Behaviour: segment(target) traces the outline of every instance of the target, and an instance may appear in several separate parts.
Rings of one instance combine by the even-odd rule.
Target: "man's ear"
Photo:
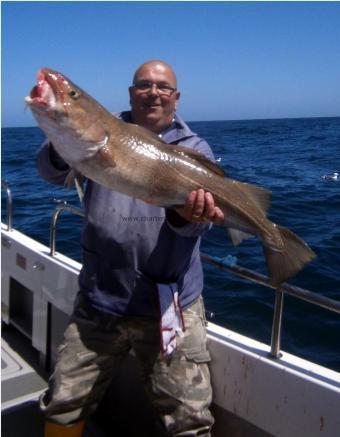
[[[130,98],[129,102],[131,106],[132,100],[132,95],[134,87],[132,86],[131,85],[128,89]]]
[[[178,102],[180,98],[181,93],[178,91],[176,93],[176,98],[175,109],[177,109]]]

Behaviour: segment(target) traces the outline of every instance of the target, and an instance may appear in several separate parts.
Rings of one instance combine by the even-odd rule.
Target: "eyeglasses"
[[[157,83],[146,81],[143,81],[133,84],[133,87],[145,93],[146,93],[150,92],[153,86],[155,85],[157,90],[159,94],[169,96],[175,91],[176,91],[176,88],[172,87],[166,83],[160,82],[161,83]]]

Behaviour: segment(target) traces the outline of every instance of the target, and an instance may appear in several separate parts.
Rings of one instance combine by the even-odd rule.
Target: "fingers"
[[[192,209],[192,217],[197,220],[199,220],[203,218],[203,214],[205,209],[205,193],[203,189],[198,189],[197,192],[196,198]]]
[[[220,225],[224,225],[225,217],[224,213],[223,212],[219,207],[215,207],[215,212],[213,218],[210,220],[215,224]]]
[[[223,224],[224,220],[224,214],[221,209],[215,206],[215,202],[213,197],[210,192],[206,192],[202,189],[198,189],[190,193],[185,204],[183,208],[176,208],[176,211],[184,218],[189,221],[194,222],[205,222],[210,221],[217,224]]]
[[[215,204],[214,199],[211,193],[210,192],[206,192],[204,197],[205,201],[204,210],[203,216],[205,220],[208,220],[212,221],[213,218],[215,214]]]
[[[184,207],[180,209],[181,215],[188,220],[191,220],[192,214],[193,216],[193,211],[195,206],[197,195],[197,191],[192,191],[189,195],[185,204]]]
[[[194,195],[190,198],[191,200],[190,206],[191,214],[191,220],[201,222],[210,221],[217,224],[224,224],[224,214],[220,208],[215,206],[215,202],[213,197],[210,192],[206,192],[202,189],[197,190],[197,191],[196,198]]]
[[[204,190],[200,189],[196,191],[193,191],[189,194],[186,202],[183,208],[181,208],[181,215],[190,221],[193,219],[197,220],[201,218],[204,210],[205,203],[205,199]]]

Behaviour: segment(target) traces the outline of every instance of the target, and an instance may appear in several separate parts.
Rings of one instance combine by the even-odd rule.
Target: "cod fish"
[[[264,188],[230,179],[225,176],[223,170],[200,153],[182,146],[166,144],[155,134],[139,126],[121,121],[108,112],[104,107],[62,74],[48,68],[43,68],[38,72],[37,81],[26,100],[39,126],[45,133],[59,154],[75,171],[90,179],[111,189],[161,207],[169,208],[184,205],[189,192],[201,188],[212,193],[216,204],[225,214],[225,225],[235,246],[249,236],[258,236],[262,242],[270,283],[276,287],[293,276],[316,256],[305,242],[289,230],[273,223],[266,216],[270,203],[271,193]]]

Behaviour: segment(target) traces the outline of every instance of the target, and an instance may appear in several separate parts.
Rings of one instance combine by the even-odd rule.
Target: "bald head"
[[[163,74],[167,76],[170,85],[177,89],[177,80],[175,72],[169,64],[163,61],[159,60],[151,60],[146,62],[139,66],[134,75],[133,80],[133,85],[142,78],[145,73],[150,73],[148,72],[153,71],[156,73]]]
[[[133,78],[133,85],[129,87],[131,109],[132,121],[156,133],[160,133],[165,129],[170,126],[174,118],[176,109],[180,94],[177,90],[177,81],[176,76],[171,66],[164,61],[156,60],[151,60],[142,64],[136,71]]]

